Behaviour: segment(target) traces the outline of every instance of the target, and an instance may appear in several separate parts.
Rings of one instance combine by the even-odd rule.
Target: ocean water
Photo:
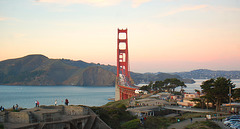
[[[191,84],[186,84],[187,88],[184,88],[185,92],[192,93],[196,92],[195,91],[195,89],[200,90],[201,90],[200,84],[201,86],[202,82],[207,80],[209,79],[194,79],[195,83]],[[231,79],[232,82],[236,85],[235,88],[240,88],[240,79]],[[179,87],[175,89],[177,90],[175,91],[180,91],[180,87]]]
[[[40,105],[54,105],[55,100],[57,99],[58,105],[64,105],[64,102],[66,98],[68,99],[70,103],[68,104],[73,105],[79,105],[96,106],[100,106],[105,104],[109,102],[108,98],[114,98],[115,96],[115,87],[98,87],[70,86],[6,86],[0,85],[0,106],[4,106],[6,108],[12,108],[13,105],[17,104],[21,107],[26,108],[31,108],[35,106],[35,100],[38,100],[40,103]],[[192,84],[186,84],[188,88],[185,88],[185,92],[195,93],[194,92],[195,89],[201,90],[200,86],[203,81],[206,81],[206,79],[195,79],[196,83]],[[236,84],[236,88],[240,88],[240,79],[232,79],[232,83]],[[176,88],[176,91],[180,90],[180,88]]]
[[[35,100],[38,100],[40,103],[40,105],[54,105],[55,100],[57,99],[57,104],[60,105],[64,105],[64,104],[66,97],[69,101],[69,105],[79,105],[96,106],[100,106],[105,104],[109,102],[108,98],[114,98],[115,96],[115,87],[93,87],[71,86],[1,86],[0,84],[0,106],[4,106],[6,108],[12,108],[13,105],[17,104],[21,107],[26,108],[31,108],[35,106]]]

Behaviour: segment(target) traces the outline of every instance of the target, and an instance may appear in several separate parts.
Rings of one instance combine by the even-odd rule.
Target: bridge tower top
[[[117,42],[117,77],[118,79],[122,77],[126,79],[125,81],[128,82],[130,79],[129,65],[128,50],[128,42],[127,29],[118,29]]]

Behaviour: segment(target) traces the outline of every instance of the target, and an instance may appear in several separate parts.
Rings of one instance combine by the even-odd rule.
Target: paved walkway
[[[206,109],[193,108],[189,108],[185,107],[185,108],[177,106],[173,106],[165,105],[164,108],[174,110],[186,111],[191,112],[201,112],[199,113],[208,112],[214,112],[214,110]]]
[[[183,121],[182,121],[178,123],[172,124],[172,125],[167,128],[169,129],[184,129],[184,127],[190,124],[191,124],[191,123],[190,119],[188,119]],[[222,129],[231,129],[228,127],[224,126],[223,122],[219,121],[214,121],[215,123],[219,125]],[[203,118],[193,118],[192,124],[193,123],[197,121],[204,121],[207,119]]]
[[[172,125],[167,128],[169,129],[184,129],[184,127],[190,124],[191,124],[191,123],[190,119],[188,119],[183,121],[182,121],[178,123],[172,124]],[[193,123],[197,121],[205,121],[205,118],[193,118],[192,124]]]
[[[214,121],[215,123],[219,125],[222,129],[230,129],[230,127],[224,125],[223,122],[219,121]]]

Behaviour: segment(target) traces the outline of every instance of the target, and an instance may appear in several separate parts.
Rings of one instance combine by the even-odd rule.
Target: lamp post
[[[229,86],[229,95],[228,93],[229,98],[230,110],[230,114],[231,112],[231,86]]]

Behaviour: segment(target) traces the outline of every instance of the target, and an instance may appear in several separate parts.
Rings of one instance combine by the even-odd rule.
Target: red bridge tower
[[[127,29],[118,29],[117,42],[117,75],[115,89],[115,100],[118,100],[127,99],[135,95],[135,91],[137,88],[130,83],[132,83],[130,75],[129,65],[128,48],[128,42]]]

